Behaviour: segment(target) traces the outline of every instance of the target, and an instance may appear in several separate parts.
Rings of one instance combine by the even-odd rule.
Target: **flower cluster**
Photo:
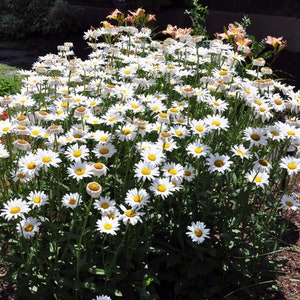
[[[47,222],[58,224],[85,214],[81,225],[70,226],[70,231],[83,227],[77,244],[80,251],[85,235],[93,231],[92,238],[127,236],[127,228],[148,225],[146,240],[155,237],[155,231],[165,227],[171,236],[183,226],[182,239],[196,244],[217,241],[228,228],[225,221],[219,222],[215,218],[216,211],[229,210],[233,215],[243,204],[255,209],[276,210],[282,206],[294,210],[299,208],[299,199],[287,197],[288,189],[281,184],[286,178],[291,179],[300,171],[300,132],[297,116],[300,104],[300,92],[272,78],[272,70],[256,59],[243,77],[237,69],[245,59],[232,45],[224,43],[222,39],[234,37],[236,43],[244,46],[249,44],[240,28],[232,26],[221,39],[210,41],[209,46],[201,46],[202,37],[190,35],[191,30],[180,30],[170,25],[166,32],[174,37],[159,41],[151,39],[151,29],[128,26],[109,26],[104,22],[102,27],[88,31],[83,35],[93,50],[86,61],[75,57],[70,42],[60,46],[58,54],[48,54],[39,58],[30,71],[19,71],[24,78],[21,93],[0,98],[1,107],[5,109],[8,118],[0,120],[0,162],[2,171],[1,196],[4,201],[1,215],[23,238],[30,239],[37,235]],[[228,217],[227,221],[239,228],[242,221]],[[114,12],[109,18],[118,19],[120,12]],[[272,194],[275,201],[266,201],[261,198],[269,199]],[[280,116],[285,112],[285,122]],[[293,153],[288,152],[293,146]]]

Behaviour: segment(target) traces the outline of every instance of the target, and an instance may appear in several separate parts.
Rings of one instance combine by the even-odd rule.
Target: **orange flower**
[[[278,52],[282,50],[286,47],[287,47],[287,41],[282,39],[284,38],[283,37],[275,38],[277,37],[267,36],[266,40],[266,44],[268,44],[272,45],[274,49],[278,51]]]

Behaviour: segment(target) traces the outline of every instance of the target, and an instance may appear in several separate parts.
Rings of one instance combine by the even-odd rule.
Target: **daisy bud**
[[[86,190],[88,194],[89,195],[93,198],[98,198],[100,195],[102,191],[102,189],[101,185],[96,182],[91,182],[87,184],[86,189]]]

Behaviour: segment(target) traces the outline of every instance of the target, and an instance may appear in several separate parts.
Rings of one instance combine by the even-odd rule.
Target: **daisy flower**
[[[196,222],[192,222],[191,226],[187,226],[188,231],[185,233],[193,240],[191,241],[198,243],[196,244],[200,244],[204,242],[206,238],[207,239],[210,238],[210,229],[206,228],[206,225],[202,222],[198,221]]]
[[[155,145],[151,146],[150,146],[141,152],[141,156],[144,161],[145,162],[149,163],[149,164],[157,166],[158,165],[165,159],[165,155],[161,149]]]
[[[148,180],[152,181],[156,179],[154,178],[159,176],[159,168],[154,165],[147,162],[141,161],[137,163],[136,162],[134,169],[134,175],[138,180],[139,181],[144,181]]]
[[[229,156],[225,155],[221,155],[218,153],[214,154],[210,154],[208,158],[206,160],[209,167],[209,171],[210,173],[217,172],[223,173],[230,170],[230,166],[232,163],[233,162],[229,160],[230,158]]]
[[[128,209],[123,205],[121,203],[120,208],[123,212],[124,213],[120,215],[120,219],[122,219],[123,223],[126,225],[130,223],[131,225],[135,225],[139,222],[143,223],[141,217],[145,214],[144,212],[140,212],[139,209],[141,209],[141,205],[140,207],[132,207]]]
[[[20,236],[24,237],[25,239],[29,239],[33,237],[34,237],[35,234],[39,232],[39,229],[41,224],[38,220],[38,219],[31,217],[19,221],[21,222],[17,224],[17,232],[18,232]]]
[[[253,170],[248,173],[247,172],[246,176],[245,176],[248,181],[249,182],[254,183],[258,186],[262,188],[264,188],[264,185],[268,185],[269,183],[269,174],[265,172],[261,172],[256,170]]]
[[[282,158],[280,162],[280,167],[287,170],[289,176],[290,175],[296,174],[299,172],[300,168],[300,159],[293,156],[286,156]]]
[[[41,167],[40,163],[38,163],[36,155],[32,154],[29,154],[20,158],[19,163],[19,170],[20,172],[28,174],[31,177],[33,177],[38,174],[39,171]]]
[[[69,177],[76,179],[78,181],[79,181],[84,178],[91,177],[93,173],[92,174],[91,166],[86,163],[82,162],[75,162],[74,164],[67,168],[67,172]]]
[[[36,155],[36,159],[39,165],[46,170],[48,170],[51,166],[56,168],[59,167],[59,162],[60,164],[61,160],[58,153],[51,151],[53,150],[48,150],[38,149]]]
[[[104,144],[110,142],[111,138],[111,134],[109,132],[101,130],[95,130],[97,131],[93,132],[91,136],[93,140],[94,140],[99,143]]]
[[[96,222],[96,229],[102,233],[110,234],[112,235],[116,235],[118,230],[119,230],[119,225],[120,227],[119,220],[116,218],[110,218],[107,216],[103,216],[101,219]]]
[[[214,115],[210,115],[205,118],[204,121],[208,125],[209,129],[220,131],[221,129],[226,130],[229,126],[227,118],[221,116],[221,115],[216,114]]]
[[[150,196],[146,190],[142,188],[140,189],[134,188],[127,191],[125,199],[125,203],[131,206],[132,207],[137,207],[141,206],[142,207],[148,204],[150,197]]]
[[[135,137],[137,133],[137,129],[135,125],[131,124],[127,124],[120,127],[120,128],[115,131],[115,132],[118,137],[120,141],[122,141],[127,140],[125,141],[133,140]]]
[[[28,182],[33,179],[33,174],[32,176],[28,173],[25,172],[20,169],[18,169],[18,170],[14,172],[13,170],[11,173],[11,175],[14,182],[18,182],[18,181],[22,183],[24,182]]]
[[[84,160],[86,160],[89,154],[89,149],[84,145],[80,145],[80,147],[77,143],[68,147],[64,153],[66,157],[70,160],[74,162],[78,162]]]
[[[11,200],[10,200],[6,203],[4,203],[4,208],[0,210],[1,211],[0,216],[4,217],[7,220],[16,219],[17,217],[21,217],[26,213],[30,211],[30,208],[28,203],[22,199],[15,198]]]
[[[180,180],[183,178],[184,174],[184,170],[182,166],[182,165],[174,163],[168,163],[162,168],[163,174],[166,177],[170,177],[171,181],[176,180]]]
[[[181,139],[185,138],[188,134],[189,136],[189,132],[185,126],[179,125],[177,125],[173,127],[170,130],[170,131],[173,137],[174,136],[178,138]]]
[[[189,182],[192,182],[194,179],[196,175],[196,171],[194,167],[188,166],[184,166],[183,169],[184,167],[183,179]]]
[[[265,130],[261,128],[255,128],[249,127],[244,130],[244,138],[246,141],[250,141],[250,147],[253,146],[263,146],[267,145],[267,136]]]
[[[204,157],[208,155],[210,151],[210,148],[207,146],[197,141],[196,142],[190,143],[187,147],[186,149],[188,154],[189,154],[195,157],[195,158]]]
[[[94,208],[102,212],[109,211],[115,207],[116,203],[116,202],[108,197],[100,197],[100,199],[96,200],[95,201],[93,205],[94,205]]]
[[[166,198],[174,192],[174,187],[172,183],[169,179],[165,178],[158,178],[151,184],[150,189],[154,194],[156,196],[161,196],[163,200],[164,199]]]
[[[294,210],[294,211],[298,209],[300,205],[299,201],[293,196],[283,195],[283,197],[281,199],[281,206],[282,208]]]
[[[27,197],[26,198],[30,203],[31,206],[35,207],[39,207],[44,205],[48,203],[49,199],[48,195],[44,194],[46,193],[42,191],[31,191]]]
[[[106,176],[108,169],[108,167],[104,164],[100,162],[95,162],[97,163],[92,163],[91,166],[91,170],[94,176],[98,177],[105,176]]]
[[[261,172],[265,172],[269,173],[272,167],[269,161],[265,159],[264,159],[261,158],[256,160],[253,167],[255,171],[256,170]]]
[[[250,158],[250,156],[249,149],[246,149],[242,144],[240,145],[235,145],[231,147],[231,153],[232,151],[234,156],[238,156],[242,159],[246,158],[246,159]]]
[[[4,145],[0,143],[0,158],[6,158],[10,156],[9,152],[7,151]]]
[[[94,148],[92,152],[96,155],[97,158],[103,158],[101,157],[108,158],[109,158],[113,156],[117,151],[117,150],[113,144],[112,143],[108,143],[102,144],[103,143],[98,143],[95,148]]]
[[[98,198],[100,195],[102,191],[102,188],[100,184],[96,182],[89,182],[86,187],[87,194],[91,196],[93,198]]]
[[[65,194],[62,199],[62,205],[65,207],[73,209],[77,207],[81,202],[82,201],[81,197],[79,193],[67,193],[69,194]]]
[[[207,124],[204,120],[192,120],[190,123],[190,127],[192,131],[200,137],[204,136],[207,132],[208,131]]]

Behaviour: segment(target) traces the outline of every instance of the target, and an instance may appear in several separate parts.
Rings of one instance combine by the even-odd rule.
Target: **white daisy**
[[[110,234],[112,235],[116,235],[118,230],[119,230],[119,225],[120,227],[119,220],[116,218],[109,218],[108,216],[104,216],[96,222],[96,229],[102,233]]]
[[[281,199],[281,207],[287,209],[294,210],[294,211],[298,210],[298,209],[300,205],[299,201],[293,196],[283,195],[283,197]]]
[[[187,227],[188,231],[185,233],[193,240],[191,241],[198,243],[196,244],[200,244],[204,242],[206,238],[207,239],[210,238],[210,229],[206,228],[206,225],[202,222],[198,221],[196,222],[192,222],[191,226],[189,226]]]
[[[25,198],[29,201],[31,206],[34,207],[39,207],[44,205],[48,203],[49,199],[48,195],[44,192],[42,191],[38,191],[34,190],[36,191],[31,191],[27,197]]]
[[[121,203],[120,208],[122,210],[123,214],[120,215],[120,219],[122,219],[123,223],[126,225],[130,223],[131,225],[135,225],[139,222],[142,223],[142,219],[141,217],[145,214],[144,212],[140,212],[141,206],[138,207],[136,206],[128,209],[123,205]]]
[[[209,167],[209,171],[210,173],[217,172],[223,173],[226,171],[230,171],[230,166],[232,163],[232,161],[230,161],[230,157],[226,155],[221,155],[218,153],[214,153],[216,154],[210,154],[208,158],[206,160],[207,164]]]
[[[291,175],[296,174],[299,172],[300,168],[300,159],[293,156],[286,156],[282,158],[279,165],[280,165],[280,167],[287,170],[288,175]]]
[[[17,225],[17,230],[20,236],[24,237],[25,239],[29,239],[33,237],[34,237],[35,234],[39,232],[39,229],[41,224],[38,220],[38,219],[31,217],[21,220]]]
[[[69,177],[76,179],[78,181],[79,181],[84,178],[91,177],[93,173],[92,172],[91,166],[86,163],[82,162],[75,162],[74,164],[67,168],[67,172]]]
[[[4,203],[4,208],[0,210],[1,211],[0,216],[4,217],[7,220],[16,219],[16,218],[24,216],[24,214],[30,211],[30,208],[28,203],[22,199],[14,198]]]
[[[62,205],[68,208],[74,209],[75,208],[81,203],[82,199],[79,193],[67,193],[69,194],[65,194],[62,199]]]
[[[142,188],[140,189],[134,188],[127,191],[125,199],[125,203],[131,206],[132,207],[137,207],[141,206],[142,207],[147,205],[149,201],[150,197],[150,196],[146,190]]]
[[[152,183],[149,189],[153,192],[155,196],[161,196],[163,200],[164,199],[166,198],[174,192],[174,187],[172,183],[169,179],[165,178],[158,178]]]

